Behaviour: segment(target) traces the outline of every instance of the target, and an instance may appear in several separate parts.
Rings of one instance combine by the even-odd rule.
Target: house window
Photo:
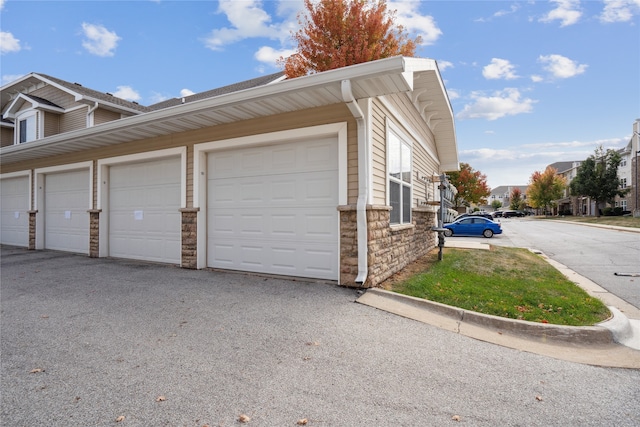
[[[620,167],[625,167],[627,166],[627,162],[626,158],[624,159],[622,159],[620,165]]]
[[[628,188],[627,187],[627,178],[622,178],[620,181],[620,185],[622,189]]]
[[[622,207],[623,211],[626,211],[627,209],[627,200],[621,200],[620,203],[620,207]]]
[[[18,119],[18,128],[17,143],[19,144],[28,142],[32,141],[36,139],[36,114],[31,114],[31,115]]]
[[[411,213],[412,179],[411,169],[412,155],[411,146],[400,137],[398,132],[391,129],[388,133],[388,179],[389,187],[388,191],[389,203],[392,208],[390,215],[390,224],[406,224],[411,223]]]

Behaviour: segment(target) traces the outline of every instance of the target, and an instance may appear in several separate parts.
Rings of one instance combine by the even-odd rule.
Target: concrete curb
[[[546,324],[528,321],[505,318],[462,309],[431,301],[400,294],[376,288],[372,288],[366,291],[373,293],[379,298],[384,298],[421,308],[434,313],[447,316],[460,323],[469,323],[509,334],[524,335],[530,339],[543,342],[556,341],[563,343],[600,345],[616,343],[616,336],[625,336],[629,324],[627,318],[617,310],[612,310],[613,317],[606,322],[606,328],[602,323],[598,325],[589,327],[581,327]],[[360,302],[364,295],[357,300]]]
[[[518,350],[583,364],[606,367],[640,369],[640,352],[632,347],[618,344],[617,340],[624,342],[629,339],[627,325],[629,321],[626,317],[614,308],[612,318],[595,326],[589,327],[578,327],[544,324],[509,319],[477,313],[422,299],[399,294],[377,288],[370,288],[355,302],[411,319],[471,338]],[[631,339],[640,339],[637,335]]]

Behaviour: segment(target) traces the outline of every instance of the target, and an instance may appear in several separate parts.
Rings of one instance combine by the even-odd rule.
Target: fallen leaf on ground
[[[319,342],[313,341],[315,342],[307,342],[306,345],[311,346],[319,346]]]
[[[250,421],[251,419],[250,417],[244,414],[241,414],[238,419],[239,422],[246,423]]]
[[[44,369],[40,368],[36,368],[30,371],[31,374],[37,373],[44,372]]]
[[[458,415],[454,415],[452,418],[452,420],[456,421],[460,421],[461,419],[462,418]]]
[[[121,422],[125,420],[125,416],[118,416],[115,421],[117,422]]]
[[[535,397],[537,401],[541,401],[543,400],[542,396],[538,395]]]
[[[166,400],[166,397],[162,395],[156,398],[156,402],[161,402]]]
[[[297,425],[307,425],[308,421],[306,418],[302,418],[304,419],[301,419],[297,421]]]

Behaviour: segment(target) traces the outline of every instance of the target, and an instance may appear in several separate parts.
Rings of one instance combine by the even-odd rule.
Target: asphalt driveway
[[[239,426],[238,416],[246,414],[249,426],[293,426],[304,418],[309,426],[497,426],[574,426],[597,425],[636,426],[640,424],[640,370],[608,369],[572,363],[492,345],[355,303],[357,291],[328,284],[286,280],[239,274],[189,270],[132,261],[97,259],[49,251],[30,251],[2,246],[0,272],[1,426]]]

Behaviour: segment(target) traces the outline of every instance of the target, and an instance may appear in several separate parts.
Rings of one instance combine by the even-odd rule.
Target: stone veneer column
[[[387,206],[367,206],[368,275],[363,287],[374,287],[415,260],[425,255],[436,246],[437,234],[430,229],[435,223],[436,213],[429,208],[414,208],[412,212],[413,220],[411,224],[390,227],[390,214],[391,208]],[[358,265],[356,206],[339,206],[340,218],[340,282],[343,286],[354,287],[361,286],[355,283]]]
[[[89,231],[89,257],[94,258],[99,258],[99,226],[101,209],[92,209],[88,211],[90,224]]]
[[[191,269],[197,269],[197,213],[199,212],[199,208],[185,208],[180,210],[182,218],[181,233],[181,267]]]
[[[37,210],[31,210],[26,212],[29,216],[28,221],[28,250],[36,250],[36,218]]]

